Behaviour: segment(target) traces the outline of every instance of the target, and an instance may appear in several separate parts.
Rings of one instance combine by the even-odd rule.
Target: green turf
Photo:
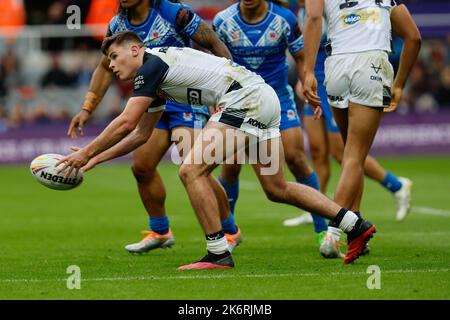
[[[288,228],[282,226],[283,219],[298,215],[300,211],[292,207],[271,203],[266,199],[251,170],[247,167],[242,171],[240,199],[237,208],[236,218],[243,231],[244,241],[234,254],[235,270],[178,272],[176,267],[202,257],[206,244],[173,165],[161,165],[160,170],[168,189],[167,207],[177,244],[170,250],[158,250],[136,257],[125,252],[124,245],[140,239],[139,231],[147,226],[147,220],[136,191],[134,182],[127,165],[107,165],[97,168],[88,174],[82,186],[75,190],[64,192],[49,190],[35,182],[26,167],[0,167],[0,299],[271,299],[450,299],[450,157],[435,157],[430,158],[384,158],[381,162],[397,174],[407,176],[414,180],[413,212],[404,223],[394,222],[395,204],[391,195],[374,182],[367,181],[362,212],[377,225],[378,232],[371,243],[372,253],[345,267],[340,260],[326,260],[320,257],[311,226]],[[74,264],[81,268],[81,290],[68,290],[66,286],[66,268]],[[378,265],[381,270],[381,290],[367,290],[367,267],[371,265]],[[425,207],[446,210],[433,215],[420,213]],[[335,185],[339,168],[335,167],[330,191]]]

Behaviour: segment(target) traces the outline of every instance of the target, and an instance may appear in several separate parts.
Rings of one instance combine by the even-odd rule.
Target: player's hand
[[[392,90],[390,106],[384,109],[384,112],[392,112],[396,110],[400,102],[402,96],[403,90],[402,88],[398,87],[394,87]]]
[[[89,112],[85,110],[81,110],[76,116],[74,116],[70,124],[67,134],[69,136],[73,139],[77,138],[77,132],[78,130],[81,136],[83,136],[84,135],[83,128],[84,125],[89,118],[90,117],[90,113]]]
[[[85,165],[79,170],[83,173],[84,173],[92,169],[98,164],[97,157],[93,157],[88,161],[86,165]]]
[[[320,106],[321,106],[321,101],[319,95],[318,97],[317,88],[318,86],[317,81],[314,75],[314,73],[307,72],[305,76],[305,80],[303,86],[304,88],[305,102],[309,104],[314,108]]]
[[[319,120],[321,117],[323,113],[321,106],[316,106],[314,107],[313,105],[314,111],[314,118],[315,120]]]
[[[77,177],[79,171],[82,167],[88,163],[89,157],[85,150],[77,147],[72,147],[73,153],[61,159],[55,166],[56,167],[61,166],[59,165],[64,164],[62,168],[58,170],[58,174],[63,171],[67,169],[65,176],[65,179],[69,177],[73,170],[75,170],[75,177]]]
[[[297,81],[295,88],[295,91],[298,97],[301,101],[305,101],[306,99],[306,98],[304,94],[303,85],[301,82],[302,81]]]

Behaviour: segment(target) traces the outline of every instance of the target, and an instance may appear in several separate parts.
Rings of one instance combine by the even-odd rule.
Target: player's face
[[[125,44],[118,45],[114,43],[110,47],[108,51],[108,57],[110,61],[109,67],[116,77],[123,81],[128,80],[134,78],[136,71],[140,68],[139,61],[139,48],[137,45]]]
[[[125,9],[129,9],[135,7],[140,4],[141,4],[143,0],[120,0],[120,3],[121,7]]]
[[[264,0],[240,0],[241,4],[242,7],[246,9],[255,9],[262,5],[266,1]]]

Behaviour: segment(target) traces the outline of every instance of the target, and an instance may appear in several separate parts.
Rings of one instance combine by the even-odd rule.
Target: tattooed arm
[[[192,38],[197,44],[210,51],[217,56],[224,57],[228,59],[232,60],[231,54],[225,44],[220,40],[215,32],[203,21],[202,21],[199,27],[195,33]]]

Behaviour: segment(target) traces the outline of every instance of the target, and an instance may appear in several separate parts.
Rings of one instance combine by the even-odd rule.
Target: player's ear
[[[140,46],[136,44],[132,44],[131,47],[132,55],[133,57],[137,57],[139,54],[139,52]]]

